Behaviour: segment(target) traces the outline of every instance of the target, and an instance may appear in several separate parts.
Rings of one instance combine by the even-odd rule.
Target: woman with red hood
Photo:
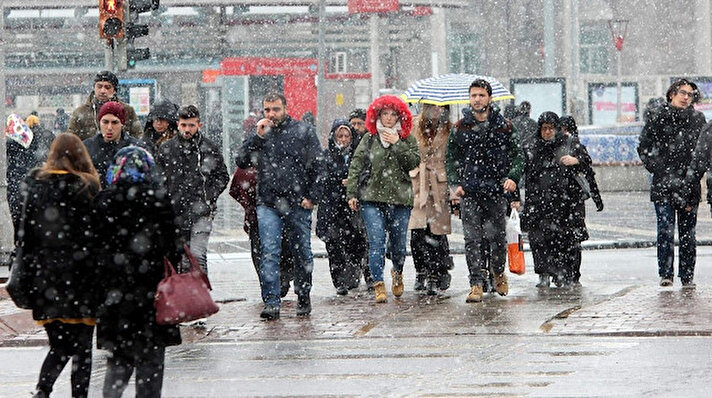
[[[350,165],[347,183],[347,196],[349,205],[355,212],[360,205],[367,233],[369,245],[369,266],[374,282],[376,302],[382,303],[387,301],[385,285],[383,280],[386,246],[386,232],[388,233],[389,251],[393,263],[392,276],[392,293],[399,298],[403,292],[402,272],[405,259],[407,228],[413,203],[413,192],[408,172],[420,164],[420,156],[416,139],[410,135],[412,124],[412,115],[406,104],[398,97],[391,95],[384,95],[374,100],[367,110],[366,123],[369,134],[360,141]]]

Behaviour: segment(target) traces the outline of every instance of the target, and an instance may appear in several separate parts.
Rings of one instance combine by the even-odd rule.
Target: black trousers
[[[356,288],[359,285],[365,257],[367,252],[367,243],[365,237],[360,234],[354,232],[352,233],[345,233],[343,238],[331,239],[326,240],[325,244],[328,256],[331,276],[333,284],[336,288],[343,287],[350,289]],[[367,282],[370,277],[370,273],[365,277]]]
[[[555,280],[568,281],[576,281],[580,276],[581,246],[579,242],[563,239],[550,231],[530,231],[528,235],[534,261],[535,273],[540,274],[546,273],[552,276]]]
[[[424,229],[411,229],[411,250],[415,268],[417,275],[423,275],[429,279],[436,279],[449,272],[449,244],[446,235],[436,235],[432,233],[429,225]]]
[[[49,396],[55,382],[71,357],[72,360],[71,383],[72,397],[87,397],[90,382],[92,362],[92,340],[94,327],[83,324],[72,324],[55,321],[43,326],[48,335],[50,350],[46,356],[41,368],[37,389],[44,392]]]
[[[121,398],[135,369],[136,372],[136,389],[135,398],[157,398],[161,396],[162,386],[164,371],[165,349],[164,347],[155,346],[150,349],[144,350],[139,354],[127,353],[118,350],[112,353],[107,360],[107,367],[103,389],[103,398]]]

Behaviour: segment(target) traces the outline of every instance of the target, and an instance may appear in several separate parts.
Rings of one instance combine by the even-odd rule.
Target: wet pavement
[[[456,255],[452,287],[440,296],[430,297],[412,292],[413,272],[411,260],[406,261],[406,291],[403,297],[378,306],[362,285],[346,297],[337,296],[330,282],[327,260],[318,259],[315,264],[312,315],[303,319],[295,316],[296,298],[292,292],[285,299],[279,321],[268,322],[259,319],[261,305],[255,272],[246,254],[210,254],[211,279],[218,296],[224,299],[220,312],[208,319],[206,329],[183,328],[185,344],[168,349],[164,393],[165,397],[311,396],[418,396],[422,397],[523,396],[682,396],[707,396],[705,382],[709,383],[712,327],[712,246],[699,249],[695,290],[682,290],[677,279],[673,288],[658,288],[653,248],[585,251],[581,289],[537,289],[529,253],[527,275],[510,275],[510,294],[506,297],[487,294],[483,303],[465,304],[468,288],[464,256]],[[32,389],[46,348],[44,332],[36,328],[3,341],[0,350],[0,371],[4,376],[0,397],[22,396]],[[99,396],[104,373],[104,352],[97,351],[92,382],[92,396]],[[58,396],[67,396],[69,376],[63,374],[57,384]]]

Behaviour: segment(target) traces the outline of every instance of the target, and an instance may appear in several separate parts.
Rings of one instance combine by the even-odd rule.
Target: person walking
[[[571,166],[574,171],[584,179],[588,188],[588,194],[593,201],[598,212],[603,211],[604,205],[592,165],[592,160],[587,150],[586,146],[581,143],[578,137],[578,132],[577,125],[573,116],[564,116],[559,119],[559,122],[562,134],[569,140],[568,147],[570,150],[568,154],[575,157],[578,163]],[[580,271],[582,259],[580,246],[575,253],[576,257],[573,266],[573,274],[571,282],[573,286],[580,286]],[[578,204],[576,214],[585,220],[585,200]]]
[[[346,295],[350,289],[356,288],[359,284],[362,266],[362,261],[366,247],[366,238],[360,214],[350,209],[347,202],[346,189],[349,167],[355,153],[357,140],[356,134],[347,120],[343,119],[336,119],[333,123],[329,137],[328,146],[324,152],[323,194],[318,207],[316,233],[325,243],[329,261],[329,266],[333,284],[338,295]]]
[[[686,79],[679,79],[670,86],[666,94],[667,103],[653,113],[641,131],[638,148],[638,153],[645,167],[652,175],[650,198],[655,207],[657,226],[657,257],[660,286],[668,287],[673,285],[674,269],[674,237],[676,218],[680,245],[678,275],[684,288],[694,288],[694,272],[696,260],[696,240],[695,231],[697,220],[697,211],[701,193],[700,181],[691,181],[692,186],[685,186],[685,178],[701,131],[705,124],[705,118],[703,114],[692,107],[699,98],[699,91],[696,84]],[[682,190],[689,193],[680,196]]]
[[[449,136],[452,125],[449,119],[449,106],[438,106],[425,104],[421,113],[415,119],[412,133],[417,142],[421,161],[418,167],[410,171],[410,175],[414,197],[414,204],[408,227],[411,231],[411,250],[416,272],[416,279],[414,290],[427,290],[428,295],[436,295],[437,291],[449,288],[451,277],[449,271],[452,263],[447,235],[451,233],[450,192],[448,187],[445,161]]]
[[[463,118],[457,122],[449,139],[447,153],[447,171],[449,183],[455,190],[461,209],[465,242],[466,258],[469,270],[470,291],[465,302],[482,302],[483,290],[491,268],[494,274],[495,291],[504,297],[509,291],[508,281],[504,271],[507,250],[505,233],[506,217],[509,200],[506,194],[515,192],[521,176],[523,160],[517,133],[510,122],[502,116],[497,107],[491,103],[492,89],[488,81],[477,79],[469,86],[470,106],[463,110]],[[489,252],[482,250],[485,244],[489,246]],[[489,253],[489,260],[485,259],[482,253]]]
[[[152,153],[156,153],[157,148],[162,144],[172,138],[177,134],[178,106],[167,99],[160,99],[155,101],[149,114],[146,121],[143,138],[145,142],[149,145]]]
[[[83,140],[90,138],[96,135],[100,130],[98,113],[104,104],[111,101],[120,103],[124,109],[125,119],[124,125],[129,135],[136,138],[140,138],[143,134],[139,120],[133,107],[128,104],[120,102],[116,94],[119,83],[119,81],[115,74],[109,71],[101,71],[95,76],[94,80],[93,91],[88,97],[85,103],[77,108],[71,115],[66,132],[75,134]]]
[[[260,268],[261,249],[260,247],[259,230],[257,218],[257,170],[253,167],[246,169],[237,167],[233,176],[229,191],[229,195],[235,199],[244,209],[243,229],[249,236],[251,252],[251,258],[261,287],[262,286]],[[290,287],[290,283],[293,279],[294,265],[295,260],[292,251],[292,246],[289,242],[288,234],[283,233],[282,240],[282,251],[280,255],[280,282],[281,290],[280,295],[282,299],[287,295]]]
[[[6,135],[7,177],[7,198],[13,225],[17,229],[22,207],[21,184],[30,170],[41,165],[46,159],[54,136],[51,132],[41,127],[38,117],[30,114],[24,122],[18,115],[11,115],[6,121]],[[32,134],[26,134],[25,129],[29,129]]]
[[[118,151],[107,175],[108,187],[96,196],[97,230],[97,242],[96,256],[102,277],[100,284],[101,304],[97,311],[97,347],[109,351],[103,389],[104,398],[121,397],[134,371],[136,375],[136,397],[160,397],[164,371],[165,347],[182,343],[178,325],[157,325],[154,303],[158,283],[164,278],[163,257],[169,258],[174,265],[182,256],[182,244],[171,205],[164,189],[160,184],[153,157],[144,148],[129,146]]]
[[[126,121],[126,115],[124,106],[118,102],[110,101],[101,106],[97,118],[100,128],[99,133],[83,141],[89,153],[92,161],[99,175],[102,188],[107,186],[106,178],[107,168],[113,161],[116,152],[120,149],[130,145],[143,146],[143,142],[136,138],[129,136],[124,129]]]
[[[534,260],[535,273],[539,275],[538,287],[549,287],[552,280],[557,287],[565,286],[570,287],[579,285],[578,281],[581,252],[581,242],[589,238],[585,223],[584,191],[576,180],[576,176],[586,164],[584,160],[587,155],[577,140],[562,133],[558,116],[552,112],[545,112],[538,118],[539,135],[529,140],[524,146],[525,162],[525,197],[521,220],[522,229],[528,234]]]
[[[516,108],[515,115],[511,120],[512,124],[519,135],[520,142],[523,144],[533,138],[536,138],[538,132],[537,127],[537,122],[530,117],[531,109],[531,103],[527,101],[522,101]]]
[[[230,178],[219,146],[204,136],[201,130],[202,126],[199,110],[193,105],[181,107],[178,113],[178,134],[158,148],[156,161],[161,171],[166,190],[170,198],[183,239],[187,242],[204,272],[208,274],[207,259],[208,243],[217,207],[217,199],[227,186]],[[186,270],[188,267],[187,258],[183,260]]]
[[[34,275],[32,318],[43,326],[48,336],[50,348],[42,365],[34,397],[40,398],[49,396],[57,379],[68,361],[72,358],[71,385],[72,397],[88,397],[92,363],[92,341],[95,322],[95,310],[99,300],[96,285],[100,278],[91,255],[93,244],[94,220],[92,213],[94,197],[100,189],[99,178],[86,149],[77,136],[70,134],[60,134],[52,143],[47,160],[39,169],[34,169],[25,180],[24,237],[16,237],[23,240],[25,266],[32,266]]]
[[[388,234],[389,252],[393,266],[391,271],[393,296],[400,297],[403,293],[403,269],[406,251],[407,227],[413,202],[413,192],[408,172],[419,166],[420,158],[417,141],[411,134],[412,116],[408,107],[400,98],[390,95],[384,95],[374,100],[367,109],[366,126],[370,134],[362,138],[350,164],[347,182],[347,194],[349,207],[354,211],[358,211],[360,205],[368,239],[369,251],[369,267],[374,281],[375,299],[377,303],[385,303],[387,298],[383,275],[385,266],[386,234]]]
[[[53,133],[57,134],[66,132],[69,122],[70,117],[63,108],[57,108],[56,113],[55,120],[53,126]]]
[[[260,269],[264,307],[259,317],[269,320],[279,319],[281,306],[279,261],[282,249],[282,237],[284,230],[288,232],[296,261],[294,272],[294,290],[298,297],[296,316],[308,316],[312,311],[310,295],[312,283],[313,257],[311,249],[311,222],[312,210],[319,199],[319,190],[322,156],[321,148],[317,137],[311,126],[290,117],[287,112],[287,100],[282,94],[270,93],[263,100],[264,118],[257,122],[255,131],[250,133],[243,142],[236,159],[237,166],[243,168],[256,166],[258,172],[257,213],[261,246]]]

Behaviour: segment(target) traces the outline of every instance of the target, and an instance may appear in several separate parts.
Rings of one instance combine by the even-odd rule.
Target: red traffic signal
[[[124,38],[124,33],[123,0],[99,0],[99,33],[100,37],[105,39]]]

